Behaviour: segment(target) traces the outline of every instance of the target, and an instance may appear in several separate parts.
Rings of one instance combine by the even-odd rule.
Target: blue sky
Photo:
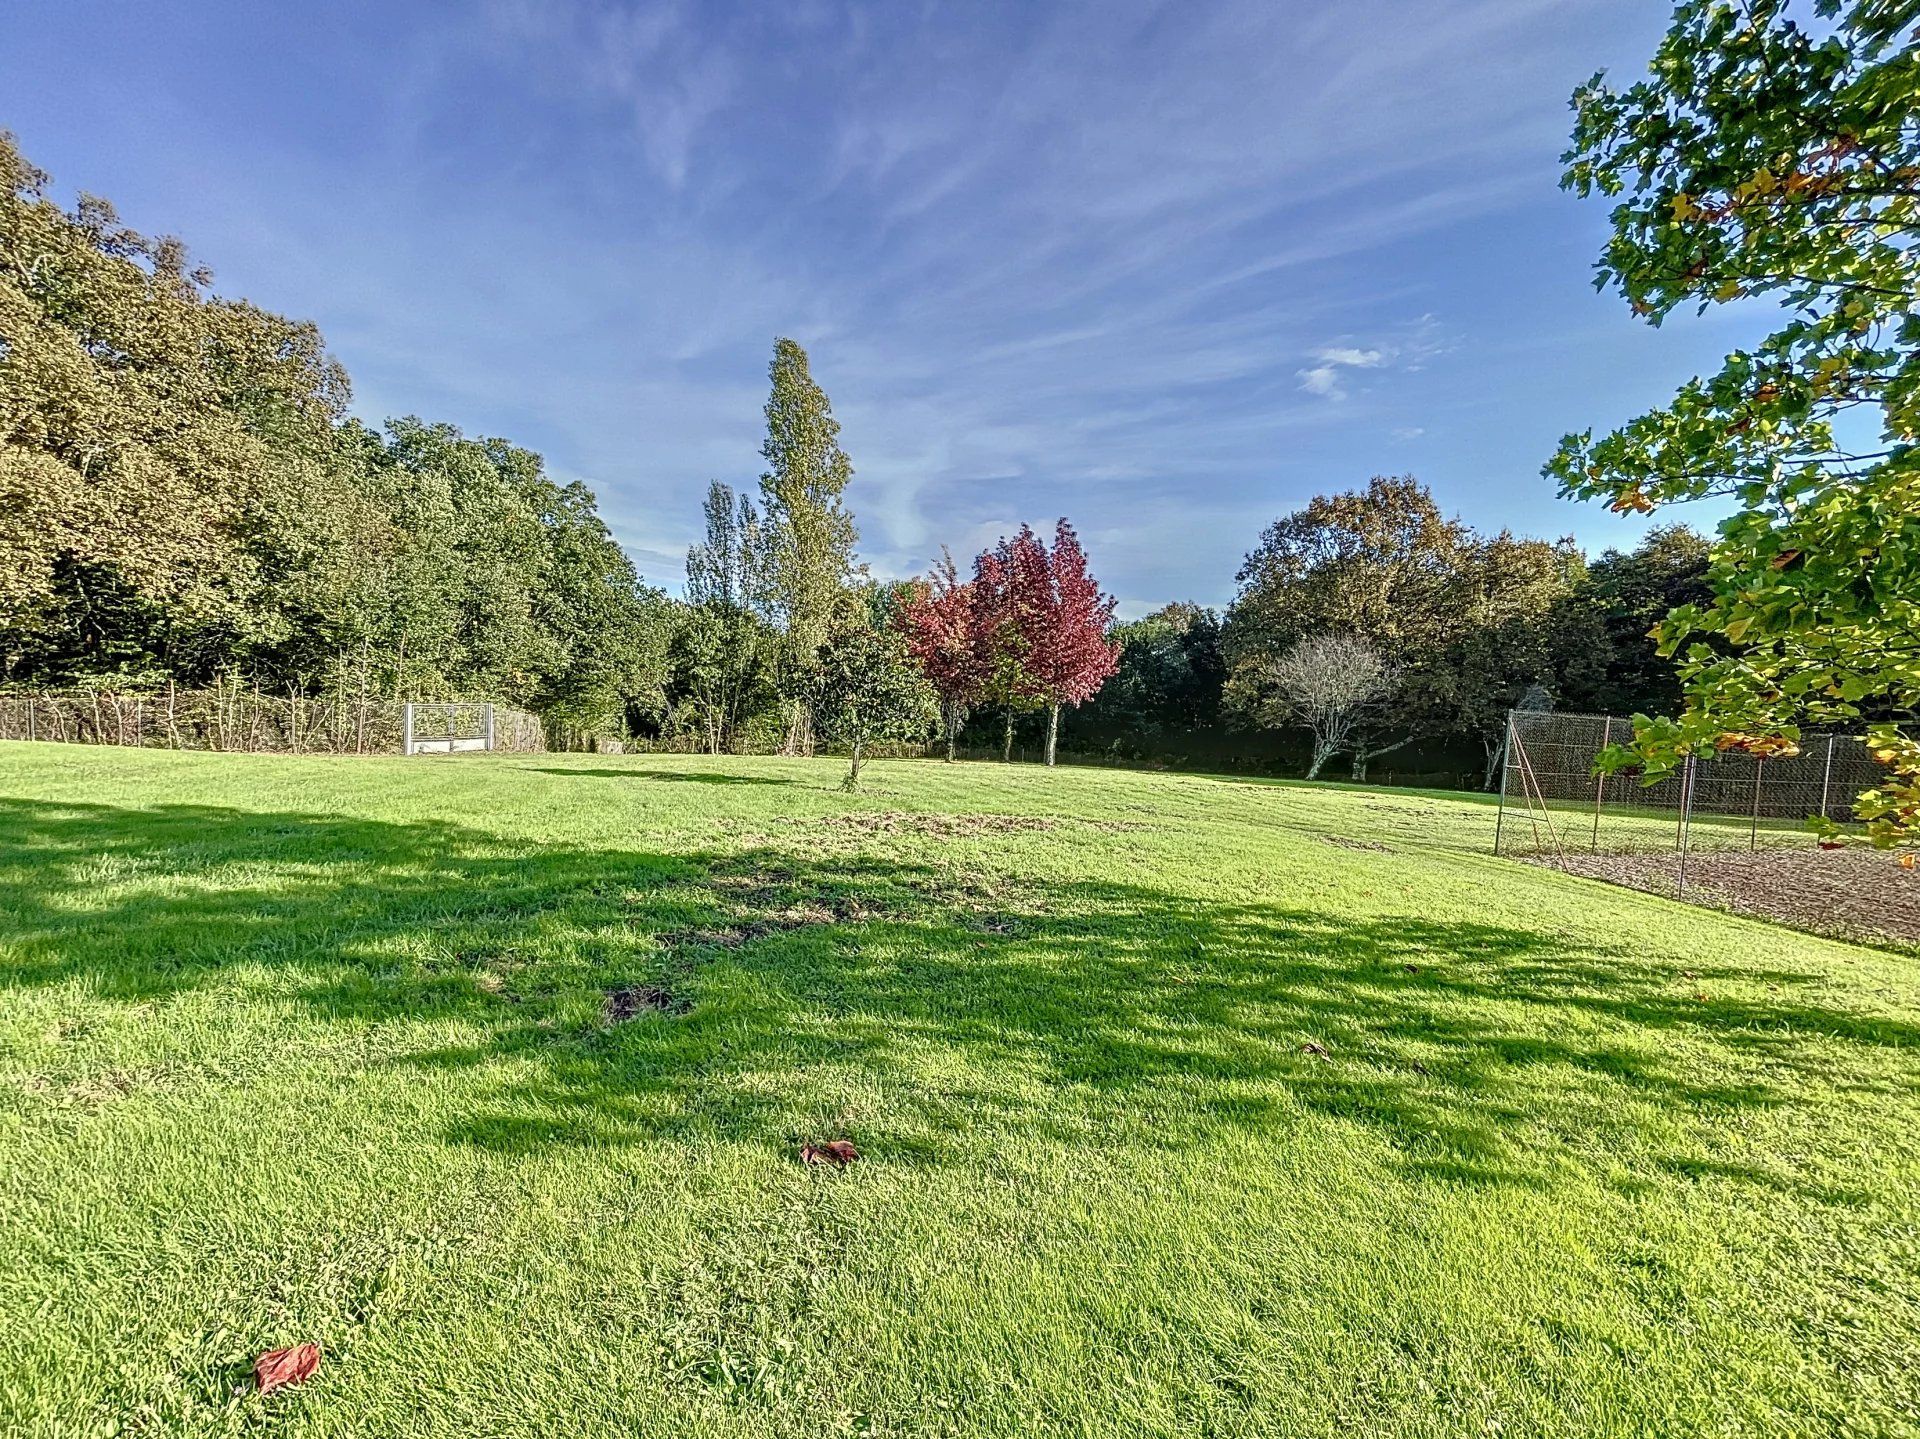
[[[181,235],[224,291],[318,323],[355,380],[355,409],[372,420],[409,412],[535,447],[559,476],[586,479],[648,579],[676,587],[707,479],[753,483],[771,339],[788,333],[805,345],[842,421],[865,556],[882,575],[923,571],[944,541],[964,556],[1020,522],[1072,517],[1126,615],[1181,597],[1221,605],[1262,525],[1317,493],[1409,470],[1473,525],[1619,545],[1645,526],[1558,500],[1537,471],[1564,430],[1625,420],[1753,334],[1736,313],[1646,327],[1589,285],[1605,210],[1556,189],[1572,88],[1596,69],[1640,72],[1667,20],[1657,0],[1170,0],[1166,3],[612,3],[608,0],[165,5],[15,0],[0,51],[0,119],[57,186],[106,194],[138,228]]]

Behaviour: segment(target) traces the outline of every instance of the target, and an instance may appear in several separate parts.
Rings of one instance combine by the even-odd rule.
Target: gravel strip
[[[1688,858],[1685,896],[1678,896],[1679,857],[1674,854],[1569,854],[1562,863],[1550,856],[1536,857],[1532,862],[1639,890],[1685,899],[1689,903],[1768,920],[1817,934],[1904,949],[1920,949],[1920,870],[1901,869],[1893,855],[1853,846],[1835,851],[1796,848],[1741,852],[1696,852]]]

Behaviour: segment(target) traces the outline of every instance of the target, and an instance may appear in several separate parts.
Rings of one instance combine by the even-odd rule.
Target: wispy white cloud
[[[740,8],[677,0],[491,0],[395,13],[389,46],[348,45],[337,63],[401,116],[362,149],[319,126],[197,197],[202,234],[279,287],[261,297],[317,318],[352,370],[368,417],[413,410],[535,444],[558,470],[593,482],[616,529],[656,579],[674,582],[707,478],[754,483],[766,360],[774,334],[802,340],[843,421],[865,551],[882,573],[921,571],[946,541],[963,551],[1020,516],[1080,520],[1110,585],[1142,607],[1182,594],[1219,602],[1250,536],[1279,509],[1405,456],[1369,450],[1430,432],[1421,460],[1460,428],[1428,423],[1433,407],[1492,403],[1484,377],[1465,398],[1441,355],[1471,345],[1477,360],[1539,327],[1480,319],[1517,281],[1512,265],[1481,258],[1521,231],[1582,303],[1587,240],[1571,245],[1554,186],[1568,93],[1627,9],[1598,0],[1367,0],[1319,9],[1252,0],[1069,0],[1048,7],[882,6],[839,0]],[[1553,368],[1519,356],[1507,368],[1527,381]],[[342,132],[364,118],[340,102]]]
[[[536,0],[493,0],[484,13],[491,39],[510,57],[528,64],[535,75],[573,101],[609,101],[625,109],[640,147],[660,180],[674,190],[685,184],[700,131],[737,97],[741,68],[728,48],[709,44],[684,0],[662,0],[639,6],[580,6]]]
[[[1429,360],[1448,346],[1436,316],[1424,314],[1414,321],[1397,328],[1392,338],[1363,346],[1349,343],[1322,345],[1311,352],[1312,366],[1295,371],[1302,391],[1328,399],[1342,400],[1348,397],[1348,372],[1387,369],[1411,372],[1422,369]]]
[[[1362,349],[1349,346],[1331,346],[1317,349],[1312,357],[1318,362],[1309,368],[1297,371],[1301,389],[1311,394],[1337,400],[1346,398],[1347,392],[1342,383],[1342,372],[1346,370],[1375,368],[1386,358],[1385,352],[1377,348]]]

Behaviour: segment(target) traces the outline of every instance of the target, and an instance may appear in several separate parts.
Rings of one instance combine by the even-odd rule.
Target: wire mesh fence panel
[[[274,695],[237,684],[197,690],[0,694],[0,739],[198,750],[285,753],[401,754],[405,749],[407,704],[345,695]],[[439,732],[465,739],[479,736],[478,717],[491,712],[494,749],[520,753],[542,753],[547,747],[541,721],[522,711],[475,702],[430,707],[447,713]]]
[[[1817,815],[1845,825],[1851,821],[1854,796],[1877,782],[1882,772],[1859,735],[1820,734],[1803,737],[1796,753],[1764,758],[1736,750],[1691,757],[1674,773],[1649,786],[1635,773],[1596,776],[1593,767],[1602,749],[1631,737],[1631,720],[1622,717],[1515,710],[1509,719],[1495,852],[1506,854],[1685,851],[1812,843],[1806,821]]]
[[[493,742],[493,708],[484,703],[432,702],[405,705],[403,747],[406,754],[446,753],[492,749]]]

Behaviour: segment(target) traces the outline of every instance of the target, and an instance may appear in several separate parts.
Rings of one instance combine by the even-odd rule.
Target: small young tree
[[[876,628],[859,615],[848,615],[835,625],[814,655],[808,700],[817,730],[826,738],[848,745],[850,766],[841,788],[856,791],[868,747],[877,740],[923,736],[935,717],[935,696],[908,651],[905,639],[895,628]]]
[[[1036,543],[1018,556],[1030,572],[1020,589],[1031,598],[1023,612],[1029,635],[1024,665],[1034,693],[1048,711],[1044,763],[1055,764],[1060,710],[1089,700],[1117,669],[1119,647],[1109,636],[1116,600],[1102,593],[1088,569],[1087,558],[1071,525],[1063,518],[1057,522],[1054,546],[1049,555]]]
[[[1394,685],[1391,671],[1377,650],[1353,633],[1333,631],[1312,635],[1296,643],[1266,665],[1264,693],[1253,707],[1257,716],[1274,727],[1291,722],[1305,726],[1313,735],[1313,753],[1305,778],[1315,779],[1327,760],[1347,747],[1372,710],[1389,696]]]
[[[983,697],[989,675],[989,657],[979,632],[977,603],[971,582],[960,581],[952,556],[943,549],[941,561],[928,581],[917,582],[897,613],[897,622],[912,655],[938,699],[948,762],[956,758],[957,736],[972,706]]]

